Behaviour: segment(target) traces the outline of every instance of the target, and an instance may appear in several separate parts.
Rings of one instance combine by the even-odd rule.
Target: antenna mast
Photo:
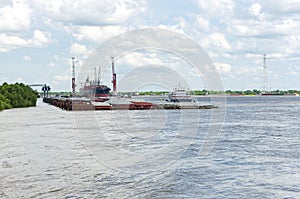
[[[266,59],[266,54],[264,54],[263,57],[263,63],[264,77],[264,83],[263,92],[266,93],[268,89],[268,85],[267,70],[266,61],[267,57]]]
[[[75,96],[75,85],[76,87],[75,82],[75,62],[74,64],[75,57],[72,57],[72,96]]]
[[[118,94],[116,92],[116,75],[114,65],[114,57],[111,57],[112,63],[112,76],[113,90],[113,95],[114,95]]]

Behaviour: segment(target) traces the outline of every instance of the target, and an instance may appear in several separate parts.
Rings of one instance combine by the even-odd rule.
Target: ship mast
[[[98,71],[98,75],[97,79],[98,77],[97,82],[99,86],[101,83],[101,67],[99,67]]]
[[[94,71],[94,85],[97,85],[97,70],[95,66]]]
[[[75,96],[75,85],[76,87],[75,82],[75,62],[74,64],[75,57],[72,57],[72,96]]]
[[[111,57],[112,63],[112,76],[113,90],[113,95],[116,95],[117,94],[116,87],[116,75],[114,65],[114,57]]]

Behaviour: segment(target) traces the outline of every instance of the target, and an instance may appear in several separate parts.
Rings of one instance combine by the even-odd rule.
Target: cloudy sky
[[[268,82],[269,89],[300,89],[300,0],[256,0],[183,0],[179,1],[169,0],[118,0],[114,1],[106,0],[53,0],[49,1],[39,0],[1,0],[0,8],[0,82],[24,82],[28,84],[37,83],[49,83],[54,91],[71,90],[71,57],[76,56],[76,70],[78,71],[89,55],[100,45],[112,37],[128,31],[143,28],[157,28],[175,31],[195,41],[207,53],[219,72],[224,85],[224,89],[238,90],[263,89],[263,54],[267,54]],[[176,72],[190,74],[192,67],[187,67],[188,63],[157,50],[137,50],[122,56],[116,64],[117,70],[121,77],[134,67],[155,64],[169,67]],[[190,81],[191,89],[203,89],[206,84],[195,81]],[[110,76],[106,74],[103,78],[104,83],[110,84]],[[189,77],[183,75],[188,81]],[[157,70],[158,66],[152,69]]]

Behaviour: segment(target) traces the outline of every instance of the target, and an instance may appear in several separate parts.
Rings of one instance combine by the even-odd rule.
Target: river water
[[[215,110],[155,110],[133,111],[97,111],[67,112],[39,101],[37,107],[7,110],[0,112],[0,198],[300,198],[300,97],[226,97],[226,107],[226,115],[222,121],[214,124],[213,114]],[[207,153],[202,153],[206,142]],[[199,98],[205,102],[209,98]],[[210,128],[215,125],[219,128]]]

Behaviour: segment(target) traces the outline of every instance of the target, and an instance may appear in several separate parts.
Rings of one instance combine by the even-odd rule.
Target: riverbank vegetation
[[[206,95],[237,95],[250,96],[259,95],[265,92],[256,89],[250,90],[243,90],[245,91],[239,90],[235,90],[217,91],[207,90],[203,89],[205,90],[190,90],[189,93],[191,95],[203,96]],[[273,90],[275,91],[270,91],[266,92],[266,93],[278,95],[300,95],[300,91],[298,90]],[[149,91],[145,92],[137,92],[133,94],[144,95],[164,95],[168,93],[169,92],[161,91]]]
[[[15,108],[27,107],[36,106],[37,96],[38,98],[38,92],[34,91],[31,87],[22,83],[9,84],[5,82],[1,85],[0,86],[0,110]]]
[[[204,90],[190,90],[188,93],[191,95],[201,96],[210,95],[216,95],[239,96],[237,95],[244,96],[251,96],[260,95],[264,92],[263,91],[255,89],[251,90],[234,90],[218,91],[208,90],[202,89]],[[143,91],[139,92],[118,92],[119,95],[126,96],[161,96],[166,95],[170,92],[166,91]],[[270,91],[266,92],[266,93],[278,95],[300,95],[300,90],[272,90],[274,91]],[[71,96],[73,92],[62,91],[60,92],[49,92],[49,96]],[[41,91],[40,95],[43,96],[43,94]],[[79,96],[79,93],[76,93],[77,96]]]

